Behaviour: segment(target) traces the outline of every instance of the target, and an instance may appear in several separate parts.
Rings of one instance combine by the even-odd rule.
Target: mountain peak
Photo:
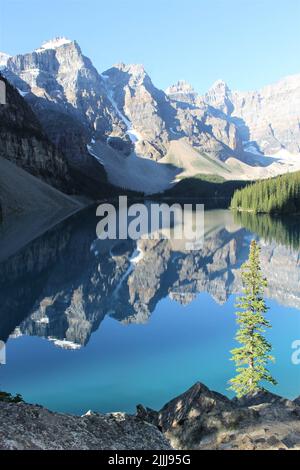
[[[121,71],[129,73],[132,75],[136,76],[139,75],[145,75],[146,73],[145,68],[143,64],[131,64],[119,63],[113,66]]]
[[[208,91],[204,96],[204,101],[209,105],[218,109],[226,114],[231,114],[233,110],[233,105],[231,99],[231,91],[227,84],[224,80],[219,79],[212,85]]]
[[[184,80],[179,80],[178,82],[173,85],[172,85],[166,89],[166,93],[167,95],[180,94],[186,94],[195,93],[195,91],[191,84]]]
[[[41,47],[35,50],[36,51],[43,51],[49,49],[56,49],[62,46],[67,44],[71,44],[73,41],[64,37],[57,37],[43,43]]]
[[[214,82],[212,86],[210,87],[209,91],[213,90],[224,91],[230,91],[230,90],[227,84],[224,80],[220,79],[218,79],[218,80]]]
[[[6,67],[8,60],[11,56],[5,53],[0,52],[0,68],[2,67]]]

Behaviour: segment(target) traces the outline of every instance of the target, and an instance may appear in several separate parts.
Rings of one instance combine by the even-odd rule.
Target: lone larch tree
[[[260,249],[255,240],[252,240],[250,247],[249,259],[243,264],[242,269],[243,296],[239,297],[236,306],[239,310],[236,314],[239,328],[235,339],[242,345],[232,350],[232,359],[236,365],[237,374],[234,378],[230,380],[230,389],[234,390],[238,397],[264,389],[260,382],[265,381],[276,385],[276,381],[271,375],[267,368],[268,361],[275,361],[271,354],[272,346],[264,336],[266,329],[271,327],[270,323],[265,316],[268,308],[263,297],[265,288],[267,287],[267,281],[262,273],[260,263]]]

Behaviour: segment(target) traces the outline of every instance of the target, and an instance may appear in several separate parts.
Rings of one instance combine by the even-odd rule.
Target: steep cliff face
[[[167,88],[165,92],[172,100],[177,101],[191,105],[200,105],[201,104],[197,93],[194,89],[191,84],[190,84],[184,80],[181,80]],[[205,102],[202,102],[203,107]]]
[[[190,145],[194,146],[216,158],[225,159],[241,148],[235,125],[217,113],[211,113],[206,105],[187,82],[179,82],[168,89],[165,93],[154,86],[149,76],[142,65],[131,65],[119,64],[108,70],[103,75],[106,79],[107,87],[113,99],[124,118],[128,130],[128,134],[134,143],[136,152],[142,155],[147,155],[158,160],[168,153],[171,140],[185,139]]]
[[[197,94],[191,85],[184,81],[179,81],[178,83],[168,88],[166,92],[177,111],[177,118],[180,124],[174,129],[178,133],[181,129],[187,137],[190,144],[201,151],[224,161],[230,157],[234,157],[243,158],[243,153],[242,142],[236,124],[228,118],[224,112],[220,112],[216,107],[218,103],[218,99],[209,99],[209,94],[204,98]],[[224,110],[227,109],[225,105]]]
[[[44,133],[64,157],[68,164],[76,193],[82,193],[94,198],[112,194],[117,191],[107,182],[106,173],[101,163],[90,153],[89,146],[92,139],[96,138],[106,142],[110,135],[123,136],[126,127],[109,98],[104,83],[105,81],[93,66],[90,60],[84,56],[76,42],[60,38],[45,44],[40,48],[31,53],[7,58],[3,72],[9,81],[18,88],[34,112],[42,126]]]
[[[89,59],[83,55],[79,46],[75,41],[60,38],[46,43],[40,48],[30,53],[9,58],[7,62],[7,68],[13,81],[15,75],[24,81],[24,91],[29,87],[35,97],[45,98],[44,106],[55,105],[57,109],[79,119],[91,131],[98,131],[102,135],[111,130],[114,123],[118,124],[120,120],[117,115],[104,90],[104,81],[94,67]]]
[[[16,89],[9,84],[9,82],[2,78],[5,82],[6,86],[6,100],[7,104],[0,106],[0,156],[8,160],[51,185],[66,192],[73,190],[72,186],[70,174],[68,166],[63,156],[58,150],[50,141],[43,131],[41,125],[30,107]]]
[[[300,115],[299,111],[300,101],[300,75],[295,75],[284,79],[272,85],[267,86],[257,92],[234,93],[232,99],[234,107],[233,115],[244,121],[249,130],[249,141],[255,141],[262,152],[268,154],[275,154],[281,150],[285,149],[292,153],[300,153]]]
[[[167,151],[169,140],[170,125],[174,119],[174,111],[170,105],[169,101],[165,94],[154,86],[149,76],[142,65],[131,65],[119,64],[104,72],[103,76],[106,77],[106,84],[109,96],[116,105],[122,116],[127,128],[127,134],[135,145],[136,152],[143,155],[147,155],[157,160],[163,156]]]
[[[248,152],[260,152],[268,155],[272,155],[284,150],[298,154],[300,151],[300,130],[299,123],[300,117],[299,113],[300,97],[300,75],[294,75],[283,79],[276,83],[265,87],[260,90],[247,92],[231,91],[227,85],[222,81],[216,82],[206,95],[203,98],[205,102],[224,113],[238,127],[239,133],[244,143],[244,149]]]
[[[223,159],[229,156],[236,146],[227,147],[227,136],[224,143],[219,140],[220,132],[224,125],[216,115],[206,124],[207,114],[203,122],[203,111],[198,105],[190,108],[180,106],[178,100],[170,99],[167,94],[155,87],[142,65],[132,65],[118,64],[102,74],[98,73],[88,58],[83,55],[76,41],[59,38],[45,44],[31,53],[7,58],[4,72],[8,79],[26,93],[31,91],[26,98],[42,122],[47,133],[54,142],[60,143],[70,162],[88,160],[88,154],[84,149],[93,136],[127,153],[130,148],[139,154],[158,160],[167,154],[170,142],[180,137],[187,138],[191,145],[201,146],[205,151]],[[64,124],[71,122],[77,129],[76,134],[81,136],[71,150],[65,143],[69,136],[70,127]],[[186,88],[183,93],[196,97],[194,92]],[[85,144],[78,147],[79,140]],[[216,136],[212,130],[216,125]],[[183,83],[178,85],[185,88]],[[229,133],[226,129],[224,136]]]
[[[226,115],[230,115],[233,110],[233,105],[231,101],[231,91],[226,83],[222,80],[217,80],[213,85],[208,91],[202,99],[206,103],[213,108],[219,110]]]
[[[6,84],[7,98],[7,104],[0,107],[0,156],[9,160],[48,184],[66,193],[84,195],[93,198],[108,196],[116,193],[118,189],[111,186],[107,181],[107,177],[103,167],[88,151],[87,145],[91,137],[91,130],[73,114],[63,112],[61,108],[42,98],[34,96],[29,87],[24,91],[11,85],[8,80],[2,77]],[[18,78],[15,84],[19,87],[24,87],[24,81]]]
[[[272,85],[268,85],[260,90],[247,92],[232,91],[222,79],[215,82],[205,95],[201,97],[196,94],[190,85],[180,82],[168,88],[167,92],[171,99],[184,103],[188,108],[197,107],[204,109],[208,107],[205,111],[208,115],[207,124],[212,126],[212,131],[218,140],[237,152],[239,159],[251,162],[251,154],[255,163],[255,155],[273,155],[283,150],[293,153],[298,154],[300,150],[299,112],[300,88],[300,75],[295,75],[286,78]],[[243,156],[244,151],[247,155]]]
[[[93,135],[104,140],[116,129],[121,133],[124,126],[107,96],[104,85],[104,81],[94,67],[89,59],[83,55],[80,48],[76,42],[61,38],[46,43],[40,48],[30,53],[9,58],[4,72],[9,80],[25,92],[32,91],[26,98],[42,123],[46,133],[50,138],[63,152],[71,164],[81,167],[88,165],[91,157],[87,150],[87,146]]]

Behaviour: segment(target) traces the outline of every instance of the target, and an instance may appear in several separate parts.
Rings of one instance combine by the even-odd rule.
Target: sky
[[[189,81],[199,93],[203,93],[218,79],[224,79],[232,89],[247,90],[256,89],[291,74],[300,73],[300,0],[0,0],[0,51],[13,55],[32,51],[45,41],[57,36],[65,36],[78,42],[84,54],[89,57],[100,73],[118,62],[131,63],[143,63],[154,84],[162,89],[182,79]]]

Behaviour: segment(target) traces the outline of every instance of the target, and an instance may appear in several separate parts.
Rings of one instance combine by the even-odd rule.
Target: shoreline
[[[134,415],[121,412],[103,414],[90,411],[81,416],[52,412],[38,405],[0,401],[0,449],[5,450],[160,450],[176,450],[300,450],[300,397],[291,401],[262,389],[238,399],[229,399],[225,396],[211,390],[198,381],[190,388],[164,405],[159,412],[138,404]]]
[[[33,211],[24,213],[10,214],[0,225],[0,263],[6,260],[10,257],[14,255],[28,244],[32,242],[50,230],[66,220],[84,210],[90,208],[92,203],[69,210],[63,208],[57,211],[53,215],[51,212],[47,213],[46,217],[41,217],[40,211]],[[2,252],[1,247],[5,248]]]
[[[229,207],[229,210],[233,212],[246,213],[250,213],[256,215],[265,215],[281,217],[290,216],[300,216],[300,212],[283,213],[279,212],[271,212],[255,211],[254,209],[250,209],[234,208]]]

